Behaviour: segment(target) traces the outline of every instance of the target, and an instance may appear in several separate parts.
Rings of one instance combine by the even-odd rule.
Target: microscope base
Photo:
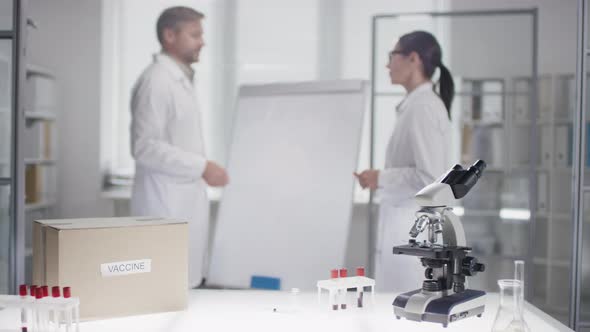
[[[450,323],[473,316],[481,317],[485,308],[485,292],[481,291],[467,289],[463,292],[444,296],[437,294],[423,291],[420,289],[398,295],[393,303],[394,313],[397,319],[405,318],[409,320],[418,321],[424,321],[442,324],[445,328]]]

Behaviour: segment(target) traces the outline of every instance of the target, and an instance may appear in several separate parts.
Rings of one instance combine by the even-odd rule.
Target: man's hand
[[[206,167],[204,172],[202,176],[205,181],[209,186],[216,187],[221,187],[227,185],[229,180],[227,173],[225,169],[214,162],[210,161],[207,161]]]
[[[378,184],[379,170],[366,170],[360,173],[353,173],[357,178],[359,182],[359,183],[363,189],[367,189],[368,188],[372,190],[376,190],[378,186]]]

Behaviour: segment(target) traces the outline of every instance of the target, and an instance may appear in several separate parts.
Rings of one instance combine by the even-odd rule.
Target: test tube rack
[[[20,313],[20,326],[13,331],[30,332],[79,332],[79,308],[80,302],[78,297],[71,297],[71,292],[69,287],[64,287],[63,296],[60,287],[51,287],[52,293],[49,297],[49,286],[43,286],[40,287],[34,286],[21,285],[19,289],[19,295],[0,295],[0,309],[11,309]]]
[[[364,274],[364,268],[357,268],[357,275],[355,276],[347,277],[347,269],[332,270],[330,279],[320,280],[317,283],[318,303],[321,303],[321,296],[322,290],[326,290],[329,294],[329,302],[333,310],[338,310],[338,308],[345,309],[347,308],[346,295],[349,289],[356,289],[357,299],[357,307],[362,308],[363,306],[364,291],[366,287],[370,288],[372,302],[374,302],[374,298],[375,280],[367,277]]]

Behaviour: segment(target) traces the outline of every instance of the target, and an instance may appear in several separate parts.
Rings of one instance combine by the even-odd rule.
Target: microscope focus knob
[[[476,258],[468,256],[463,259],[462,264],[462,273],[468,276],[472,276],[476,275],[478,272],[484,272],[485,270],[485,265],[478,262]]]
[[[477,263],[476,265],[475,263],[475,271],[480,272],[484,272],[485,270],[485,265],[481,263]]]

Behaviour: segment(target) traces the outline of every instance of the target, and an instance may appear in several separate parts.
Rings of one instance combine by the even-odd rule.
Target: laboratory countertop
[[[163,313],[87,322],[81,323],[80,332],[130,332],[139,331],[143,332],[246,331],[262,332],[267,331],[336,331],[340,332],[357,331],[369,332],[374,331],[402,331],[406,332],[419,331],[490,331],[498,308],[499,296],[495,293],[488,294],[485,311],[481,318],[473,317],[450,324],[446,329],[439,324],[398,320],[393,315],[392,304],[395,294],[377,293],[372,305],[370,295],[366,294],[364,308],[349,307],[345,310],[332,311],[328,306],[328,293],[322,293],[320,305],[316,292],[303,292],[295,296],[288,292],[247,290],[198,290],[189,291],[189,304],[187,310],[181,312]],[[526,303],[525,310],[525,319],[532,332],[574,331],[530,304]]]

